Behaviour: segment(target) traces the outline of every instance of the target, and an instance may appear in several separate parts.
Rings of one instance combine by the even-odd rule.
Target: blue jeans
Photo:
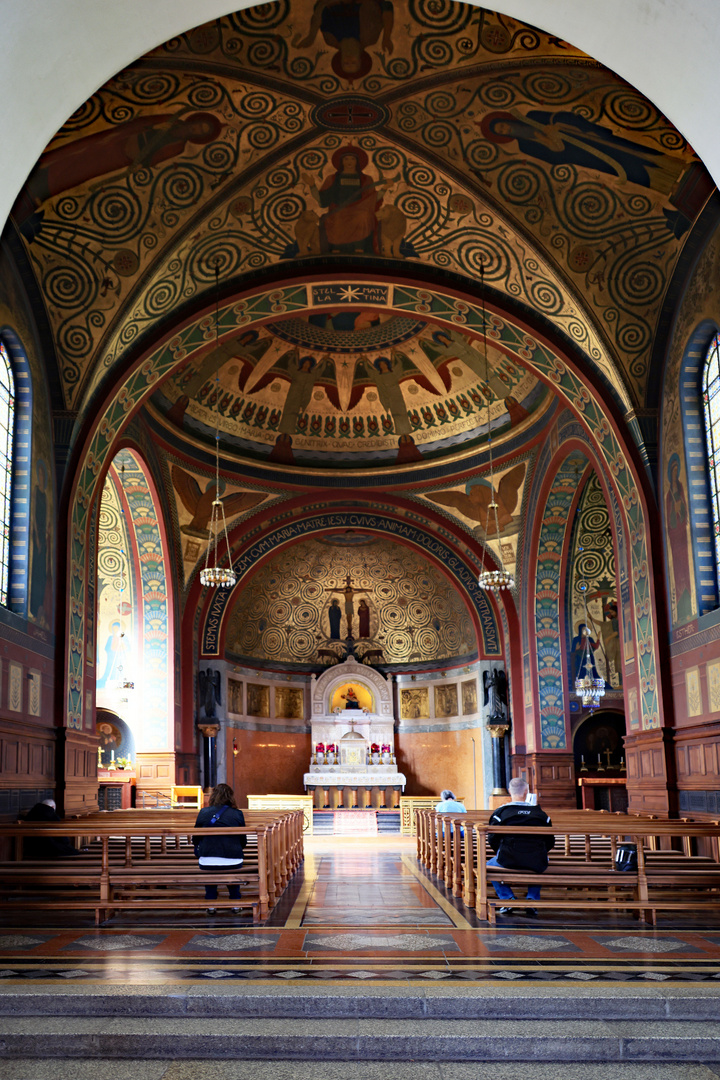
[[[492,882],[493,886],[495,890],[497,897],[502,900],[514,900],[516,899],[512,889],[509,885],[503,882]],[[527,901],[540,900],[541,887],[538,885],[531,885],[527,887]],[[494,857],[487,862],[487,867],[501,867],[496,857]]]

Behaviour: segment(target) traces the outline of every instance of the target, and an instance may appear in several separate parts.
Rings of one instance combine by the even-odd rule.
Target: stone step
[[[532,994],[515,987],[435,986],[419,989],[403,987],[365,987],[361,990],[331,983],[310,990],[290,985],[275,985],[258,989],[209,980],[190,987],[113,986],[112,990],[81,984],[54,985],[51,991],[27,984],[0,989],[0,1017],[131,1017],[271,1019],[370,1020],[544,1020],[609,1021],[630,1019],[637,1021],[720,1021],[720,987],[663,989],[656,987],[533,987]]]
[[[408,1061],[663,1062],[720,1062],[720,1022],[705,1020],[523,1020],[449,1020],[425,1019],[420,1023],[383,1019],[339,1019],[319,1024],[316,1019],[259,1018],[96,1016],[4,1016],[0,1022],[0,1058],[205,1059],[232,1059],[328,1061]]]
[[[97,1058],[73,1061],[71,1074],[67,1069],[61,1076],[56,1060],[19,1058],[6,1061],[1,1075],[4,1080],[67,1080],[131,1080],[390,1080],[518,1080],[518,1062],[393,1062],[391,1075],[385,1062],[306,1062],[284,1059],[266,1060],[215,1060],[199,1059],[180,1061],[134,1059],[128,1060]],[[565,1062],[562,1067],[562,1080],[717,1080],[718,1073],[715,1068],[699,1063],[617,1062],[579,1063]],[[531,1061],[520,1063],[522,1080],[558,1080],[557,1064]]]

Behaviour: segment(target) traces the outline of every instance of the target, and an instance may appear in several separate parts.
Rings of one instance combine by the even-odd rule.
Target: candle
[[[111,762],[114,763],[115,759],[115,752],[113,748],[111,751]]]

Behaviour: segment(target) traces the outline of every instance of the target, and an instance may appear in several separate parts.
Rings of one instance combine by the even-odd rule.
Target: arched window
[[[720,568],[720,334],[715,334],[706,355],[703,371],[702,387],[711,499],[713,518],[713,530],[716,565]]]
[[[16,401],[15,380],[10,359],[5,344],[0,340],[0,604],[8,606],[10,567],[10,541],[12,506],[12,488],[14,453],[15,407]]]

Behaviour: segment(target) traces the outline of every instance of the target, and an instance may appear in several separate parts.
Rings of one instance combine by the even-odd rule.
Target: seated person
[[[78,855],[80,852],[68,838],[60,836],[54,837],[37,837],[27,836],[23,842],[23,859],[50,859]],[[55,800],[47,799],[34,805],[23,820],[29,822],[46,823],[62,820],[57,813]]]
[[[437,803],[435,809],[436,813],[445,813],[449,812],[460,813],[467,813],[466,808],[463,803],[457,801],[453,792],[449,789],[444,789],[441,793],[441,801]],[[464,837],[464,829],[460,826],[460,835]],[[443,821],[442,830],[444,836],[445,831],[445,826]]]
[[[200,870],[208,872],[223,872],[242,868],[247,838],[245,834],[230,835],[218,833],[217,837],[209,835],[193,837]],[[215,825],[219,828],[241,827],[245,825],[244,815],[237,805],[232,787],[222,783],[213,788],[208,807],[201,809],[194,825],[199,828],[208,828]],[[205,887],[205,900],[216,900],[218,896],[218,886],[208,883]],[[239,900],[241,895],[239,884],[228,884],[229,898]],[[207,907],[208,914],[215,914],[215,908]],[[237,907],[232,910],[238,914],[241,908]]]
[[[444,789],[441,793],[441,801],[436,804],[435,811],[438,813],[452,812],[457,813],[467,813],[466,808],[463,803],[457,801],[453,792],[448,789]]]
[[[488,842],[496,856],[487,862],[487,866],[530,871],[539,874],[544,872],[548,865],[548,852],[554,847],[555,837],[548,835],[501,835],[489,833]],[[550,818],[539,806],[527,804],[528,784],[521,778],[512,778],[508,786],[512,801],[496,809],[489,819],[489,825],[550,827],[552,823]],[[512,887],[503,882],[492,882],[499,900],[515,900]],[[527,890],[527,901],[540,899],[540,886],[531,885]],[[497,914],[506,915],[513,913],[513,907],[501,907]],[[526,914],[531,917],[537,917],[537,911],[531,907],[527,907]]]

